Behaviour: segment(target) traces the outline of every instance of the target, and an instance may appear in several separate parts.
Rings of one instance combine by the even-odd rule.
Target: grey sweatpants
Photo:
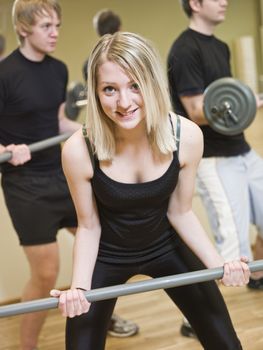
[[[250,223],[255,224],[259,234],[263,238],[263,159],[254,151],[252,150],[247,153],[239,156],[229,157],[221,157],[203,158],[200,163],[197,176],[197,191],[200,195],[207,212],[214,236],[216,245],[219,252],[226,260],[236,259],[241,255],[245,255],[252,259],[250,243],[249,230]]]

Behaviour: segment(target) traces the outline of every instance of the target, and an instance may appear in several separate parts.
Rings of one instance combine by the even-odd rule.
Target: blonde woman
[[[135,34],[119,32],[101,38],[91,53],[88,75],[88,102],[86,127],[72,136],[63,147],[63,167],[75,205],[78,219],[78,227],[75,241],[73,275],[71,289],[64,291],[52,290],[51,295],[59,297],[59,304],[63,315],[67,317],[66,350],[104,350],[107,328],[117,299],[88,304],[82,291],[123,283],[136,274],[145,274],[154,278],[201,269],[224,266],[223,285],[243,285],[248,282],[250,273],[246,258],[226,263],[217,253],[192,210],[192,201],[196,171],[203,149],[202,133],[197,125],[170,112],[170,104],[166,84],[159,59],[152,45],[145,39]],[[166,289],[166,293],[181,310],[193,326],[205,350],[233,350],[242,349],[233,327],[226,307],[215,281],[177,288]]]

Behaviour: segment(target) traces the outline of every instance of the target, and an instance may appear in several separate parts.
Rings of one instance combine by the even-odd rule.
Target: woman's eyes
[[[106,86],[103,90],[106,94],[112,94],[116,91],[114,87],[110,86]]]
[[[112,86],[107,86],[103,88],[103,92],[107,93],[105,94],[111,95],[115,93],[118,89]],[[134,92],[138,92],[140,91],[139,87],[137,83],[132,83],[129,88]]]
[[[133,83],[131,86],[132,90],[136,91],[137,93],[140,89],[139,88],[139,85],[136,83]]]

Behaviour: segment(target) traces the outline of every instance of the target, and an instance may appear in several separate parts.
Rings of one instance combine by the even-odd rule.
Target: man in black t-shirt
[[[197,173],[197,190],[201,197],[208,214],[216,245],[221,255],[227,260],[231,260],[241,255],[245,255],[252,259],[252,255],[250,246],[249,229],[250,222],[256,225],[258,232],[254,254],[254,259],[262,259],[263,255],[263,160],[252,150],[247,142],[243,133],[233,136],[228,136],[217,133],[209,125],[204,115],[203,108],[204,91],[208,85],[217,79],[231,76],[230,59],[230,52],[228,46],[213,35],[215,27],[224,21],[227,7],[227,1],[200,0],[182,0],[182,6],[190,21],[189,26],[175,41],[170,50],[168,58],[168,74],[170,93],[174,109],[177,113],[189,118],[197,123],[203,131],[204,139],[204,153]],[[248,287],[263,290],[263,272],[253,274]],[[258,102],[258,107],[261,107],[262,102]]]
[[[24,251],[30,267],[30,278],[23,292],[22,301],[47,297],[55,284],[59,267],[59,254],[56,239],[57,231],[63,227],[69,228],[71,232],[75,231],[77,224],[76,214],[62,169],[61,162],[61,153],[59,145],[31,154],[27,145],[56,135],[61,133],[77,131],[80,127],[79,123],[69,120],[64,113],[64,104],[68,77],[67,66],[62,62],[48,55],[55,50],[58,38],[61,15],[61,10],[57,0],[16,0],[13,6],[13,19],[20,46],[0,63],[0,153],[11,151],[13,155],[11,160],[7,163],[2,164],[2,172],[1,181],[5,200],[12,222]],[[23,315],[21,323],[21,350],[36,350],[39,335],[46,313],[42,312]]]

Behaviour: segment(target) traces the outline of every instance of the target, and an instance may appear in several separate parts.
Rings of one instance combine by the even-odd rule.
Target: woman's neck
[[[141,123],[137,125],[137,127],[133,129],[129,129],[117,128],[115,130],[116,144],[120,143],[120,144],[124,145],[126,144],[133,145],[131,144],[137,145],[141,143],[143,143],[147,140],[148,140],[147,132],[145,123],[141,122]]]

